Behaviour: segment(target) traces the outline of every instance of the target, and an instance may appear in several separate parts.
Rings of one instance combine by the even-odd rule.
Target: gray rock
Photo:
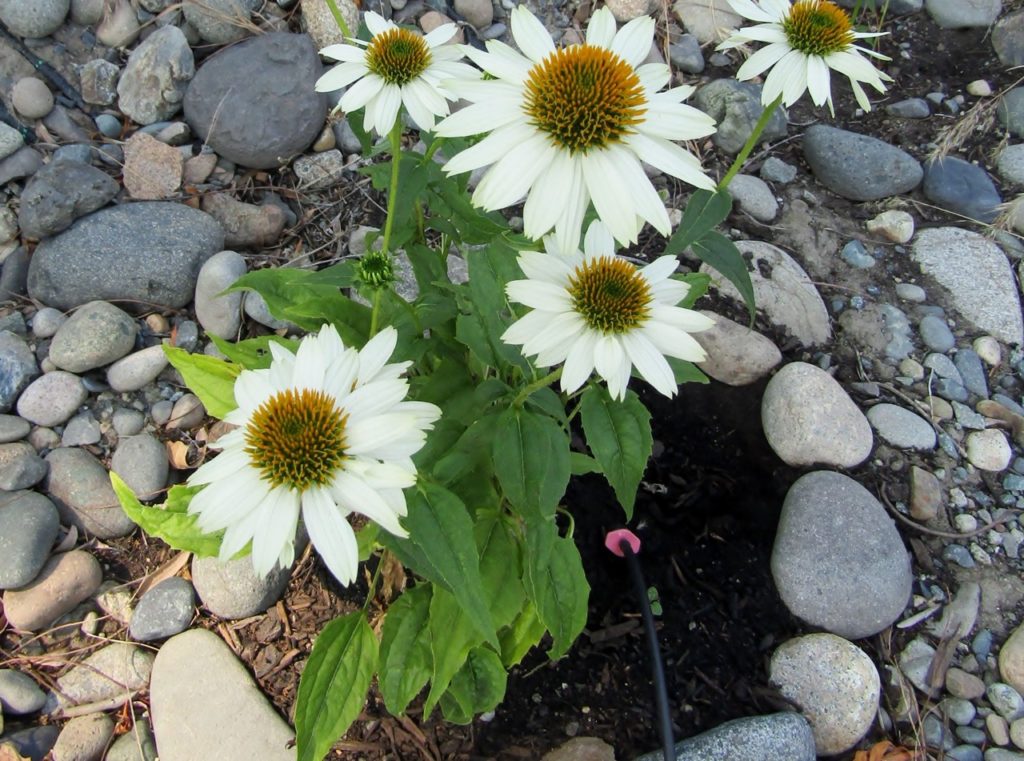
[[[992,31],[991,39],[993,47],[1002,63],[1007,67],[1014,67],[1024,65],[1024,12],[1018,11],[999,19]]]
[[[221,293],[247,272],[244,258],[233,251],[223,251],[216,254],[205,263],[199,272],[195,294],[195,310],[198,321],[208,333],[226,339],[235,337],[241,324],[242,292]]]
[[[809,127],[804,135],[803,152],[817,180],[836,195],[855,201],[869,201],[909,192],[921,182],[923,171],[918,161],[904,151],[875,138],[819,124]]]
[[[953,360],[963,380],[963,384],[968,391],[986,399],[989,393],[986,373],[981,359],[974,349],[961,349],[954,355]]]
[[[140,433],[143,429],[145,422],[145,416],[138,410],[120,407],[114,410],[112,418],[112,424],[115,431],[119,436],[132,436]]]
[[[55,102],[53,94],[45,82],[33,76],[28,76],[17,80],[10,92],[11,104],[16,112],[26,119],[41,119],[49,114],[53,110]]]
[[[783,355],[771,340],[745,326],[713,313],[701,311],[704,315],[713,319],[715,323],[711,329],[693,334],[707,354],[707,360],[699,365],[701,370],[714,379],[732,386],[748,385],[765,376],[781,362]]]
[[[300,188],[308,191],[321,190],[345,183],[350,176],[345,158],[340,150],[333,149],[322,152],[298,157],[293,164],[293,169],[300,182]]]
[[[853,240],[844,245],[840,253],[841,258],[848,264],[853,267],[859,269],[870,269],[876,265],[875,259],[868,253],[866,248],[862,242],[858,240]]]
[[[93,713],[73,718],[64,725],[53,748],[54,761],[99,761],[114,733],[114,722],[104,713]]]
[[[886,112],[891,115],[899,118],[920,119],[928,118],[932,113],[927,101],[922,98],[909,98],[889,104],[885,107]]]
[[[61,445],[67,447],[92,445],[99,442],[102,435],[100,425],[91,412],[85,411],[76,415],[68,421],[61,437]]]
[[[246,36],[250,14],[259,6],[258,0],[184,0],[182,8],[186,21],[193,26],[202,39],[210,43],[223,44],[237,41]]]
[[[56,448],[45,457],[50,467],[46,483],[46,489],[59,510],[62,521],[76,526],[81,530],[102,539],[124,536],[132,531],[135,525],[124,512],[112,488],[106,468],[87,450],[76,448]]]
[[[133,348],[138,330],[137,326],[132,317],[117,307],[105,301],[93,301],[82,306],[60,327],[54,336],[50,347],[49,358],[58,368],[74,373],[81,373],[107,365],[125,356]]]
[[[24,146],[24,139],[19,131],[4,123],[0,123],[0,159],[4,159],[11,155]]]
[[[150,696],[154,730],[162,761],[193,761],[197,748],[217,747],[219,761],[244,761],[257,758],[263,761],[294,761],[295,751],[289,748],[294,732],[277,713],[255,683],[249,671],[217,635],[204,629],[192,629],[170,639],[161,647],[153,668]]]
[[[104,761],[157,761],[157,751],[154,739],[149,724],[144,718],[138,717],[129,732],[117,738],[110,748]]]
[[[940,27],[950,29],[976,27],[989,27],[995,22],[1002,8],[1002,0],[925,0],[925,7],[928,13]]]
[[[1000,150],[996,158],[996,169],[999,175],[1005,182],[1024,185],[1024,144],[1015,144],[1006,146]]]
[[[0,265],[0,298],[20,297],[27,294],[27,276],[29,265],[28,252],[24,246],[18,246]]]
[[[969,745],[958,745],[946,752],[945,756],[948,761],[983,761],[983,755],[980,748]]]
[[[718,79],[698,88],[694,96],[694,105],[717,121],[717,131],[712,138],[715,145],[728,153],[737,154],[751,134],[765,107],[761,103],[761,85],[729,79]],[[760,137],[760,141],[767,142],[785,137],[787,133],[787,116],[784,108],[779,108],[772,116]]]
[[[120,68],[115,64],[99,57],[88,62],[80,70],[81,93],[84,100],[88,103],[96,105],[108,106],[113,104],[117,98],[117,86],[120,75]],[[97,116],[97,125],[99,121]]]
[[[472,26],[478,30],[482,30],[488,27],[493,23],[494,17],[494,8],[490,0],[455,0],[454,5],[455,10]]]
[[[273,316],[263,296],[255,291],[246,291],[243,295],[243,308],[246,315],[257,322],[273,330],[286,329],[293,330],[297,327],[287,321],[279,319]]]
[[[800,706],[803,714],[811,724],[816,752],[823,756],[836,755],[853,747],[868,730],[877,712],[880,693],[880,680],[876,668],[867,654],[853,644],[832,634],[818,633],[792,639],[782,644],[772,656],[769,671],[769,678],[786,698]]]
[[[140,499],[153,499],[166,486],[169,468],[165,446],[149,432],[121,438],[111,460],[111,470],[119,475]]]
[[[955,337],[944,319],[936,315],[930,314],[923,317],[919,325],[919,329],[922,340],[929,350],[935,352],[947,352],[955,346]]]
[[[59,514],[53,504],[43,495],[29,491],[22,491],[0,497],[0,589],[18,588],[29,584],[38,574],[46,562],[59,530]]]
[[[44,725],[21,730],[3,735],[3,742],[12,744],[18,753],[34,761],[42,761],[50,752],[59,734],[59,728],[54,725]]]
[[[997,109],[997,115],[1002,125],[1014,135],[1018,137],[1024,136],[1024,87],[1015,87],[1003,95]]]
[[[179,111],[189,82],[195,74],[194,58],[189,44],[181,30],[177,26],[169,25],[154,32],[133,50],[117,85],[118,104],[121,111],[139,124],[148,125],[171,118]]]
[[[798,466],[820,463],[842,467],[853,467],[864,461],[870,453],[874,439],[868,421],[840,385],[826,372],[809,363],[795,362],[784,366],[768,383],[762,400],[761,415],[765,436],[773,450],[788,464]]]
[[[42,307],[33,316],[31,321],[32,331],[35,336],[39,338],[49,338],[56,334],[57,330],[66,322],[67,316],[61,311],[48,307]]]
[[[669,58],[672,66],[686,73],[695,74],[701,73],[706,66],[699,42],[696,37],[690,34],[683,34],[669,46]]]
[[[1001,748],[992,747],[986,750],[984,754],[984,761],[1024,761],[1024,753],[1009,750]]]
[[[19,211],[19,224],[26,237],[41,238],[54,235],[69,227],[75,220],[106,205],[118,192],[118,184],[108,175],[95,167],[70,161],[56,161],[42,167],[26,185]]]
[[[223,562],[215,557],[194,557],[191,566],[193,584],[204,606],[213,614],[226,619],[244,618],[264,611],[278,599],[286,587],[290,573],[290,568],[282,569],[276,567],[267,577],[258,576],[253,568],[251,556],[245,556]]]
[[[0,19],[16,37],[40,38],[49,36],[61,26],[70,8],[70,0],[35,0],[28,2],[21,0],[0,0]]]
[[[727,759],[731,761],[814,761],[816,757],[813,733],[807,720],[795,711],[767,715],[742,718],[727,722],[705,732],[677,743],[675,747],[675,761],[709,761],[713,759]],[[662,761],[663,755],[660,751],[642,755],[637,761]]]
[[[29,488],[35,485],[45,477],[47,470],[46,463],[39,457],[34,448],[26,442],[0,443],[0,489],[10,492]]]
[[[0,669],[0,708],[5,714],[22,715],[36,712],[43,707],[45,700],[45,695],[32,678],[26,674],[12,669]]]
[[[978,469],[987,471],[998,472],[1005,470],[1009,465],[1013,456],[1011,447],[1005,435],[1001,430],[993,428],[969,433],[965,440],[965,450],[968,461]]]
[[[758,241],[736,241],[737,247],[747,260],[757,306],[773,324],[786,328],[803,344],[809,346],[823,344],[832,337],[827,308],[812,281],[796,261],[784,251],[770,244]],[[741,296],[734,286],[717,271],[707,265],[702,265],[701,270],[712,278],[712,287],[734,301],[742,301]]]
[[[925,166],[924,183],[923,188],[925,196],[936,205],[953,212],[983,222],[992,222],[998,214],[998,207],[1003,201],[989,176],[981,167],[952,156],[948,156],[940,160],[928,162]]]
[[[764,160],[759,172],[761,178],[766,181],[781,184],[787,184],[791,182],[795,179],[797,172],[797,168],[776,157],[772,156]]]
[[[102,568],[91,554],[79,549],[53,556],[44,566],[36,578],[28,585],[15,589],[9,589],[4,592],[3,601],[5,615],[12,626],[27,631],[35,631],[47,626],[96,592],[102,580]]]
[[[1024,343],[1024,333],[1019,296],[1007,258],[998,246],[983,236],[966,230],[946,227],[923,230],[918,233],[911,249],[912,259],[946,291],[954,308],[983,332],[990,334],[1005,343],[1018,344]]]
[[[947,356],[943,354],[934,353],[926,356],[922,366],[933,371],[938,377],[953,380],[962,385],[962,379],[954,362]]]
[[[10,415],[0,415],[0,443],[7,443],[17,441],[28,436],[31,427],[28,421],[16,416]]]
[[[199,268],[208,257],[223,248],[223,230],[209,215],[177,203],[148,202],[121,205],[99,211],[77,222],[69,229],[39,245],[31,259],[28,282],[29,293],[44,304],[67,310],[92,300],[129,300],[177,309],[191,301]]]
[[[130,643],[116,642],[95,651],[57,680],[58,688],[56,698],[57,708],[96,702],[138,691],[146,688],[153,670],[154,655],[141,647]]]
[[[166,638],[182,632],[187,628],[194,614],[195,600],[193,586],[187,581],[179,577],[172,577],[161,582],[145,593],[140,599],[132,616],[129,631],[131,637],[139,641],[149,641]]]
[[[74,414],[87,397],[88,393],[78,376],[58,370],[46,374],[32,382],[18,398],[17,411],[20,416],[37,425],[50,427],[64,423]]]
[[[28,146],[24,146],[0,161],[0,185],[5,185],[13,180],[31,176],[43,166],[43,159],[39,152]]]
[[[225,246],[258,249],[274,245],[279,240],[287,220],[284,211],[272,202],[259,205],[244,203],[225,193],[212,193],[204,195],[201,208],[215,218],[225,231]],[[306,182],[299,171],[300,161],[297,159],[294,168],[301,181]]]
[[[862,485],[838,472],[817,471],[803,476],[794,483],[785,498],[771,560],[773,577],[781,597],[789,610],[812,625],[850,639],[868,637],[890,626],[903,611],[910,596],[912,579],[910,560],[895,525],[881,504]]]
[[[326,102],[312,88],[323,69],[311,40],[305,35],[270,33],[226,49],[205,62],[191,82],[184,101],[185,118],[195,134],[210,145],[219,155],[245,167],[272,168],[281,165],[310,146],[322,129],[326,112]],[[273,108],[268,108],[268,97],[273,99]],[[247,72],[241,79],[237,72]]]
[[[168,364],[168,358],[161,345],[146,348],[128,355],[110,365],[107,371],[107,381],[113,390],[120,392],[126,392],[138,390],[143,388],[156,379]]]
[[[986,692],[986,697],[996,712],[1008,721],[1012,721],[1024,716],[1024,698],[1009,684],[997,682],[988,685]]]
[[[773,193],[762,179],[750,175],[738,174],[733,179],[727,189],[741,211],[745,212],[758,221],[767,223],[772,221],[778,212],[778,203]]]
[[[21,394],[40,373],[34,354],[22,339],[11,331],[0,331],[0,412],[7,412],[12,408]]]

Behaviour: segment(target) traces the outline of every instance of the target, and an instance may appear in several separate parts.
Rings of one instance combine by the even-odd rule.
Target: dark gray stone
[[[703,733],[677,743],[675,747],[675,761],[807,761],[814,761],[816,757],[814,737],[810,725],[804,717],[794,711],[767,715],[749,717],[729,721]],[[659,751],[641,756],[637,761],[661,761],[664,754]]]
[[[136,640],[145,642],[172,636],[185,630],[191,621],[194,613],[195,599],[193,587],[188,581],[179,577],[173,577],[161,582],[145,593],[140,599],[132,616],[129,629],[130,636]]]
[[[45,702],[45,695],[33,679],[25,673],[11,669],[0,669],[0,708],[5,714],[22,715],[36,712],[42,708]]]
[[[19,246],[2,263],[0,273],[0,300],[5,300],[12,296],[25,296],[27,287],[27,277],[29,266],[29,259],[28,252],[23,246]]]
[[[0,413],[7,412],[11,409],[22,392],[40,373],[34,354],[23,339],[11,332],[5,330],[0,332]]]
[[[169,25],[154,32],[133,50],[117,85],[119,99],[118,104],[122,112],[139,124],[148,125],[168,119],[179,111],[189,81],[195,74],[193,53],[182,31],[177,26]]]
[[[669,57],[673,66],[687,73],[698,74],[704,70],[705,64],[699,41],[692,34],[682,34],[678,40],[669,46]]]
[[[909,192],[921,182],[923,171],[918,161],[904,151],[876,138],[818,124],[809,128],[804,135],[803,146],[804,155],[819,182],[837,195],[856,201],[868,201]]]
[[[985,370],[981,359],[973,349],[960,349],[953,357],[954,363],[960,373],[963,383],[967,390],[979,396],[987,398],[989,392]]]
[[[912,577],[909,557],[895,524],[875,497],[856,481],[842,474],[828,471],[818,471],[804,475],[793,484],[785,498],[771,559],[771,570],[781,598],[789,610],[812,625],[849,639],[858,639],[876,634],[891,625],[903,611],[910,596]]]
[[[988,174],[979,166],[955,157],[948,156],[940,160],[928,162],[925,166],[923,191],[926,197],[940,207],[982,222],[992,222],[998,214],[998,207],[1002,200],[994,184]]]
[[[940,397],[949,401],[967,402],[969,398],[969,394],[967,390],[961,383],[956,380],[947,378],[941,378],[935,381],[932,388],[935,394]]]
[[[27,184],[21,200],[18,217],[19,225],[26,236],[36,239],[54,235],[67,228],[77,219],[102,207],[112,200],[119,190],[118,183],[100,169],[88,165],[63,160],[43,166]]]
[[[182,307],[191,300],[199,270],[205,260],[223,248],[223,230],[210,215],[180,204],[165,202],[141,202],[121,205],[99,211],[80,220],[67,230],[39,244],[30,262],[28,289],[32,297],[50,306],[66,310],[94,300],[125,300],[173,308]]]
[[[910,98],[890,104],[885,107],[886,112],[891,115],[899,118],[920,119],[928,118],[931,114],[931,110],[926,100],[922,98]]]
[[[56,742],[59,734],[59,726],[50,724],[31,728],[9,733],[3,736],[3,741],[13,744],[17,752],[33,761],[44,761]]]
[[[221,156],[245,167],[270,168],[280,166],[310,146],[322,129],[326,111],[326,100],[312,89],[323,69],[312,40],[305,34],[270,33],[226,49],[205,62],[190,83],[184,101],[185,118],[195,134]]]
[[[1024,137],[1024,87],[1015,87],[1003,96],[997,109],[997,116],[1004,127],[1017,137]],[[2,178],[2,172],[3,164],[0,164],[0,178]]]
[[[80,530],[102,539],[124,536],[134,529],[135,525],[124,512],[111,486],[108,471],[98,459],[85,449],[60,447],[51,451],[46,458],[50,468],[45,484],[45,488],[58,509],[63,522],[75,525]]]
[[[919,324],[919,331],[923,342],[930,351],[945,353],[955,346],[955,337],[943,318],[936,315],[929,314],[922,318]]]
[[[24,146],[0,161],[0,187],[14,180],[30,176],[43,166],[43,158],[39,152],[28,146]]]
[[[59,529],[59,515],[55,506],[43,495],[30,491],[19,491],[4,496],[0,501],[0,589],[24,587],[35,578],[49,557],[49,553]]]
[[[751,134],[765,107],[761,103],[761,85],[729,79],[718,79],[698,88],[694,96],[694,105],[717,121],[717,131],[712,138],[716,146],[729,153],[738,153]],[[785,109],[778,107],[759,138],[763,143],[787,136],[787,125]]]
[[[27,442],[21,441],[9,443],[0,444],[0,489],[8,492],[27,489],[35,485],[45,477],[47,470],[46,464],[36,452],[34,447]]]
[[[1001,62],[1008,67],[1014,67],[1024,65],[1024,11],[1018,11],[1004,17],[997,22],[992,31],[991,42]]]

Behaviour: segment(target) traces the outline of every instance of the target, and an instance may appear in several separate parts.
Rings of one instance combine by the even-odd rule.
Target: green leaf
[[[707,234],[728,217],[732,206],[732,198],[726,190],[711,191],[699,188],[691,196],[686,205],[681,223],[669,239],[664,254],[678,256]]]
[[[438,459],[433,469],[433,475],[440,482],[447,485],[461,478],[480,467],[481,463],[488,459],[495,433],[495,416],[491,414],[475,422],[467,428],[445,455]]]
[[[209,534],[201,532],[197,526],[198,515],[186,513],[191,498],[203,487],[191,487],[179,484],[171,487],[164,507],[152,507],[144,505],[138,500],[130,488],[115,472],[111,471],[110,478],[113,489],[126,515],[149,535],[160,538],[173,548],[191,552],[198,556],[216,556],[219,552],[223,532]]]
[[[485,594],[489,602],[489,608],[494,624],[499,629],[512,622],[520,612],[526,600],[524,588],[520,580],[522,569],[519,546],[512,540],[505,522],[495,511],[478,516],[474,531],[480,562],[481,575]]]
[[[689,286],[689,290],[683,300],[677,306],[684,308],[693,308],[697,300],[706,294],[712,281],[709,274],[696,272],[680,275],[673,276],[674,279],[684,282]]]
[[[723,235],[715,231],[711,231],[691,246],[696,256],[722,274],[736,287],[746,304],[751,321],[754,319],[756,306],[753,288],[746,262],[735,244]]]
[[[232,343],[211,334],[208,334],[215,345],[229,360],[251,370],[268,368],[272,361],[272,356],[269,348],[271,343],[279,344],[294,354],[297,350],[300,342],[273,335],[267,335]]]
[[[581,418],[587,444],[601,468],[626,513],[627,520],[631,518],[637,490],[652,451],[653,443],[650,422],[650,414],[636,394],[629,389],[622,402],[614,401],[603,385],[591,385],[584,393],[581,400]]]
[[[552,660],[556,660],[565,654],[582,631],[586,621],[589,596],[589,589],[578,550],[571,538],[557,537],[554,543],[546,563],[540,563],[532,553],[527,556],[526,586],[528,594],[535,605],[540,619],[552,635],[553,641],[549,656]]]
[[[593,473],[601,473],[603,472],[599,463],[591,456],[578,452],[572,451],[570,454],[571,474],[576,476],[585,475]]]
[[[321,761],[337,739],[341,738],[362,709],[378,659],[378,641],[360,610],[333,620],[319,633],[301,676],[295,706],[297,761]]]
[[[677,385],[681,385],[685,383],[695,382],[705,384],[709,383],[709,379],[694,363],[676,358],[672,357],[666,357],[666,360],[673,371],[675,381]]]
[[[191,354],[181,349],[164,344],[163,349],[170,362],[181,374],[185,382],[201,401],[209,414],[221,419],[237,407],[234,395],[234,382],[241,371],[242,367],[204,354]]]
[[[522,513],[532,513],[543,516],[553,515],[555,507],[564,495],[570,477],[569,436],[551,417],[522,409],[510,408],[499,415],[492,450],[495,472],[508,500]]]
[[[525,607],[511,625],[502,629],[499,635],[502,662],[508,669],[520,662],[530,649],[539,643],[545,632],[546,628],[537,615],[536,609],[532,602],[527,602]]]
[[[384,532],[379,540],[397,555],[402,562],[427,579],[434,582],[454,596],[481,638],[497,646],[495,628],[492,622],[480,575],[479,559],[473,535],[473,523],[464,505],[456,495],[439,485],[421,481],[407,499],[408,515],[401,521],[411,535],[405,540]]]
[[[395,716],[403,714],[410,701],[417,695],[427,682],[432,672],[432,659],[428,622],[432,590],[429,584],[423,583],[405,591],[388,609],[382,630],[380,671],[378,677],[378,685],[388,711]]]
[[[466,661],[452,680],[448,690],[442,695],[440,703],[445,719],[456,724],[470,724],[474,716],[494,709],[504,697],[507,685],[507,673],[499,656],[488,647],[478,647],[471,650]]]
[[[430,605],[429,624],[433,668],[430,680],[430,689],[424,703],[423,716],[428,717],[465,661],[471,649],[482,643],[484,639],[472,624],[455,597],[443,589],[435,589]]]
[[[371,555],[380,533],[380,526],[372,521],[367,523],[360,529],[356,533],[358,558],[360,562],[365,562]]]

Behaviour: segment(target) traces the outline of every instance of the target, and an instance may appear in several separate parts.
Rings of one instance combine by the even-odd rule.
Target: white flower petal
[[[392,22],[385,19],[379,14],[373,11],[367,11],[364,15],[364,22],[373,37],[397,26]]]
[[[655,25],[654,19],[646,14],[628,22],[616,33],[611,46],[611,50],[620,56],[634,68],[641,65],[650,53],[653,40]]]
[[[737,72],[736,78],[740,80],[747,80],[759,75],[771,68],[792,49],[785,43],[773,43],[756,51],[743,63]]]
[[[622,374],[622,362],[629,362],[617,335],[610,335],[606,334],[598,337],[595,344],[594,357],[595,370],[608,384],[613,396],[618,397],[622,395],[619,388],[613,386]]]
[[[357,378],[357,383],[362,384],[367,382],[383,368],[392,355],[397,344],[398,332],[392,327],[388,326],[381,330],[368,341],[359,354],[359,368]]]
[[[511,27],[512,35],[517,45],[526,57],[535,63],[538,63],[555,51],[554,44],[549,33],[542,23],[523,5],[518,5],[511,11]]]
[[[343,512],[335,503],[326,490],[321,487],[315,487],[305,492],[302,497],[302,515],[311,540],[329,570],[340,583],[347,586],[355,580],[358,570],[358,547],[354,533]]]
[[[587,256],[611,256],[615,254],[615,242],[613,237],[607,226],[599,220],[594,220],[589,226],[584,238],[584,250]]]
[[[361,62],[365,63],[366,52],[364,48],[349,44],[332,44],[320,50],[319,53],[321,56],[343,62]]]
[[[273,569],[281,555],[286,544],[294,541],[296,527],[299,511],[299,494],[283,487],[279,487],[270,491],[261,505],[257,508],[260,514],[253,538],[252,561],[254,569],[259,576],[266,577]]]
[[[594,371],[594,361],[595,345],[599,335],[589,330],[582,333],[577,341],[571,347],[565,360],[562,375],[560,379],[560,388],[567,393],[573,393],[584,384]]]
[[[607,7],[603,7],[593,12],[589,21],[586,34],[586,41],[588,45],[606,48],[610,48],[616,32],[616,23],[613,15]]]
[[[339,505],[368,517],[390,533],[400,537],[405,537],[409,534],[400,524],[397,515],[391,511],[378,492],[366,485],[360,478],[343,473],[331,484],[330,493]]]
[[[249,464],[248,456],[240,449],[231,449],[223,452],[216,457],[208,460],[199,467],[187,480],[190,485],[210,484],[214,481],[230,477]]]
[[[678,265],[678,261],[675,256],[668,255],[664,255],[639,270],[640,274],[649,282],[653,284],[666,279],[676,272]]]
[[[547,282],[532,280],[518,280],[509,282],[506,286],[506,294],[511,301],[522,304],[531,308],[552,312],[562,311],[571,303],[570,298],[564,287]]]
[[[527,279],[547,282],[557,286],[563,286],[567,284],[572,272],[570,267],[563,259],[539,252],[520,252],[517,262]]]
[[[436,48],[446,43],[454,37],[458,31],[457,25],[453,23],[447,23],[439,26],[432,30],[424,36],[424,41],[429,48]]]
[[[383,79],[376,74],[371,73],[350,87],[341,98],[339,102],[341,109],[348,112],[356,111],[364,106],[381,91],[385,84]]]
[[[329,92],[344,88],[369,72],[364,62],[346,62],[335,66],[319,78],[315,84],[315,91],[320,92]]]
[[[457,154],[444,165],[443,169],[448,175],[471,171],[477,168],[493,164],[523,140],[533,135],[534,131],[523,123],[503,126],[496,129],[475,145]],[[444,129],[447,119],[436,128],[437,134],[444,136],[450,134]]]
[[[643,378],[660,393],[672,398],[678,390],[671,367],[660,352],[641,334],[625,334],[622,339],[623,346],[632,364]]]
[[[697,187],[714,191],[716,183],[703,173],[698,159],[681,147],[662,138],[654,138],[641,133],[635,133],[628,138],[628,143],[634,150],[641,160]]]
[[[516,145],[497,161],[485,175],[473,193],[473,202],[485,209],[491,210],[505,208],[516,203],[522,199],[546,166],[550,164],[556,154],[556,150],[544,135],[538,132]]]

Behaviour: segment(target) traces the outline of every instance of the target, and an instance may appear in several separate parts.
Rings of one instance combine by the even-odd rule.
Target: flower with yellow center
[[[275,343],[270,344],[273,360],[268,369],[243,371],[235,381],[234,394],[238,407],[224,418],[238,427],[216,441],[222,453],[204,464],[188,480],[190,485],[206,485],[190,501],[189,512],[198,515],[197,525],[204,533],[225,530],[219,558],[227,561],[251,542],[253,568],[264,577],[277,565],[285,567],[293,561],[296,529],[300,512],[311,540],[331,572],[344,585],[356,579],[358,556],[355,536],[346,516],[356,511],[395,535],[407,536],[398,519],[407,514],[403,489],[415,484],[416,471],[411,458],[421,447],[440,411],[435,405],[405,400],[409,383],[400,376],[409,363],[388,364],[398,336],[393,327],[381,331],[360,351],[345,347],[334,326],[325,326],[317,334],[304,338],[295,354]]]
[[[353,44],[333,44],[320,51],[322,55],[342,62],[317,79],[315,90],[325,92],[349,87],[339,100],[338,108],[346,112],[355,111],[365,106],[364,129],[375,129],[378,134],[387,134],[395,124],[400,106],[404,104],[410,116],[420,129],[429,130],[433,128],[436,117],[448,115],[450,95],[443,85],[444,81],[453,78],[474,76],[474,70],[460,61],[462,54],[457,47],[444,45],[458,32],[454,24],[444,24],[424,36],[398,26],[369,10],[364,17],[367,26],[373,36],[369,43],[352,39]]]
[[[714,321],[698,312],[676,306],[688,293],[688,284],[670,278],[678,265],[674,256],[663,256],[641,268],[615,254],[615,241],[601,221],[593,222],[584,237],[584,250],[562,255],[552,235],[544,239],[547,253],[522,252],[517,261],[527,279],[507,283],[508,299],[533,309],[508,328],[501,338],[505,343],[521,346],[525,356],[534,356],[536,365],[546,367],[564,363],[560,382],[562,390],[570,393],[578,389],[595,371],[606,382],[612,398],[623,398],[633,368],[659,392],[671,398],[678,388],[666,356],[697,362],[707,358],[703,349],[690,334],[710,328]]]
[[[525,199],[524,233],[538,240],[554,228],[561,251],[577,249],[584,215],[590,202],[616,239],[624,243],[635,242],[644,220],[666,235],[671,231],[666,208],[643,170],[641,161],[698,187],[713,189],[714,183],[702,172],[699,160],[673,141],[696,139],[714,133],[714,120],[681,102],[693,92],[692,86],[661,91],[671,78],[665,64],[642,64],[650,52],[655,24],[649,16],[632,20],[617,31],[615,19],[606,7],[595,12],[589,22],[585,43],[557,49],[545,27],[522,5],[511,12],[511,31],[521,53],[498,41],[488,41],[486,52],[467,47],[464,52],[492,78],[450,82],[449,90],[472,103],[438,124],[437,133],[443,136],[487,135],[477,144],[453,157],[444,167],[450,175],[490,166],[473,193],[473,203],[488,210],[502,209]]]
[[[880,36],[881,33],[855,32],[847,13],[830,0],[788,0],[727,0],[734,11],[746,18],[763,23],[738,30],[719,46],[719,50],[733,48],[757,41],[769,44],[755,53],[739,68],[737,79],[747,80],[768,71],[762,91],[763,104],[770,104],[781,96],[784,105],[791,106],[808,90],[815,105],[826,104],[834,115],[831,91],[830,69],[848,77],[858,103],[866,112],[872,109],[861,83],[866,83],[880,93],[886,92],[884,82],[893,80],[873,66],[861,53],[883,60],[891,60],[886,56],[855,44],[856,40]]]

